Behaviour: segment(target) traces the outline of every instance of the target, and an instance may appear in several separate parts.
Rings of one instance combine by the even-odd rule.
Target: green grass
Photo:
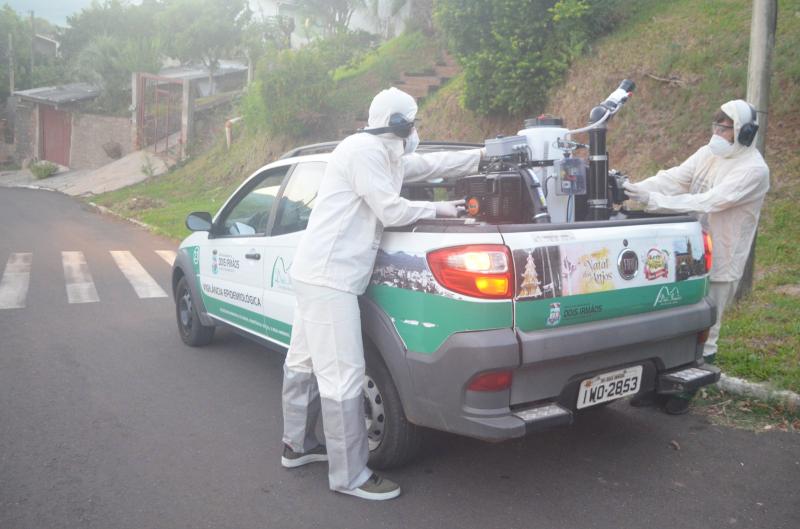
[[[244,135],[236,139],[230,151],[226,150],[224,143],[220,142],[205,154],[163,175],[149,179],[139,184],[97,196],[93,201],[129,218],[134,218],[153,227],[156,232],[177,239],[182,239],[189,233],[184,224],[186,216],[192,211],[207,211],[214,214],[231,193],[245,178],[259,167],[276,159],[286,148],[283,142],[271,142],[265,138]]]
[[[762,402],[755,399],[736,396],[712,386],[701,390],[692,403],[692,410],[696,413],[708,416],[714,424],[759,432],[770,431],[779,431],[800,432],[800,410],[779,402]]]

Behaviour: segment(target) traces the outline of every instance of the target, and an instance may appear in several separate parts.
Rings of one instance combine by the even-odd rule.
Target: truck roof
[[[418,148],[418,152],[424,153],[435,152],[450,150],[460,150],[478,148],[483,147],[483,144],[479,144],[463,142],[424,141],[422,141]],[[332,152],[339,143],[339,141],[329,141],[297,147],[283,154],[279,159],[283,159],[301,156],[317,154],[323,154]]]

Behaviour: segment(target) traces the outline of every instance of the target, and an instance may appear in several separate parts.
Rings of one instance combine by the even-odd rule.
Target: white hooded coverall
[[[321,407],[329,468],[329,485],[332,490],[352,490],[362,485],[372,475],[367,466],[368,446],[363,407],[365,364],[357,296],[365,291],[371,275],[384,227],[408,225],[420,219],[436,217],[436,206],[432,202],[410,201],[398,196],[403,182],[467,175],[477,171],[481,153],[480,149],[429,154],[404,154],[404,140],[391,133],[381,134],[358,133],[348,137],[337,146],[330,157],[307,228],[299,244],[291,269],[291,276],[297,301],[289,350],[284,367],[283,398],[284,432],[283,441],[295,452],[305,452],[319,445],[314,431]],[[395,88],[378,93],[370,106],[368,128],[387,127],[391,114],[400,113],[413,122],[418,107],[411,96]]]
[[[711,235],[713,247],[713,262],[710,278],[711,282],[709,296],[717,306],[717,318],[704,347],[704,356],[715,355],[723,311],[732,299],[742,276],[759,220],[760,210],[769,186],[769,169],[754,142],[749,146],[739,144],[738,137],[741,126],[752,121],[752,110],[744,100],[734,100],[721,105],[721,110],[733,120],[735,142],[731,153],[724,157],[713,154],[708,145],[702,147],[679,166],[663,170],[633,187],[649,192],[645,209],[652,212],[697,213],[703,226]]]

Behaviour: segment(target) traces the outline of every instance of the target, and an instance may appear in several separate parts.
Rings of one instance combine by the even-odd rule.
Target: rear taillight
[[[708,339],[710,331],[710,329],[706,329],[698,333],[697,338],[697,343],[700,344],[704,344]]]
[[[427,257],[429,266],[436,280],[444,287],[454,292],[473,297],[491,299],[509,299],[513,297],[514,287],[514,275],[510,250],[504,245],[467,245],[441,249],[428,253]]]
[[[710,233],[703,231],[704,249],[704,256],[706,271],[707,273],[711,271],[713,258],[712,257],[712,252],[713,248],[712,241]]]
[[[484,392],[491,391],[498,391],[507,389],[511,386],[512,380],[512,372],[508,370],[483,373],[477,376],[471,381],[467,389],[471,391],[480,391]]]

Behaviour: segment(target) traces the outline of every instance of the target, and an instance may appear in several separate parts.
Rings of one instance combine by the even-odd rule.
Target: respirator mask
[[[420,142],[420,140],[417,132],[415,128],[404,140],[404,154],[410,154],[414,153],[418,146]]]
[[[710,149],[713,154],[722,157],[726,157],[733,153],[735,147],[735,143],[729,143],[724,137],[714,134],[711,138],[708,144]]]

